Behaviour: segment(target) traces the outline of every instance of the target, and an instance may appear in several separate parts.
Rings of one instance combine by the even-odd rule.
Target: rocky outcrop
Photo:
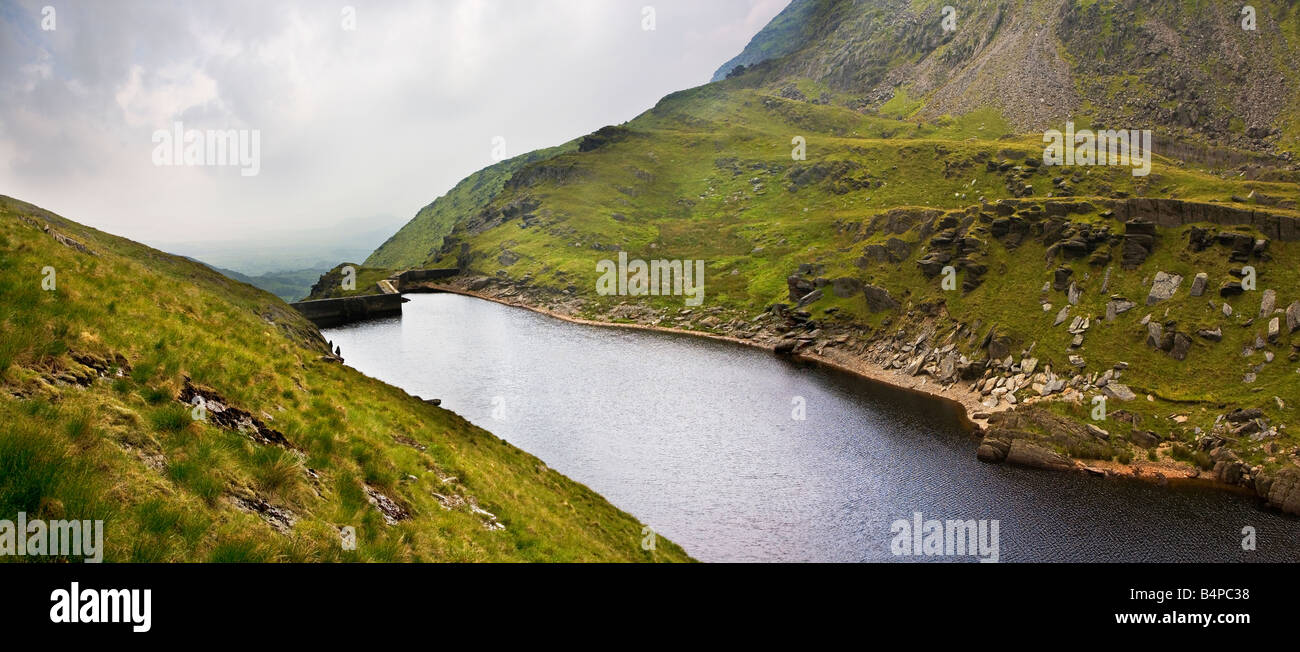
[[[1300,467],[1289,466],[1284,468],[1269,480],[1267,480],[1267,491],[1262,492],[1270,504],[1287,513],[1300,516]]]
[[[1156,231],[1154,223],[1138,220],[1126,222],[1121,259],[1121,267],[1126,270],[1133,270],[1140,266],[1154,251]]]
[[[1074,462],[1068,458],[1045,447],[1024,439],[1016,439],[1011,443],[1005,459],[1006,462],[1014,465],[1052,470],[1066,470],[1075,466]]]
[[[868,308],[871,312],[876,313],[897,308],[899,304],[890,294],[886,289],[870,285],[862,285],[862,291]]]

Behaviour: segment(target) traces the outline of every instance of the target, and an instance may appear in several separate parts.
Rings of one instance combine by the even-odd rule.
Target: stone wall
[[[407,285],[433,280],[449,278],[459,274],[459,270],[454,268],[448,269],[430,269],[410,270],[403,272],[397,276],[397,287],[399,292],[407,291]]]

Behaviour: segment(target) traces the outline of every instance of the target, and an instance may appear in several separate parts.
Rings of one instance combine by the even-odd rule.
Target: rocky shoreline
[[[1104,477],[1127,477],[1164,485],[1201,486],[1256,496],[1285,513],[1300,515],[1300,468],[1290,466],[1271,476],[1245,466],[1226,447],[1213,446],[1213,471],[1205,471],[1189,463],[1166,459],[1155,461],[1133,458],[1129,460],[1088,459],[1086,463],[1054,450],[1063,446],[1085,450],[1109,439],[1110,434],[1094,425],[1078,423],[1032,405],[1042,399],[1083,401],[1083,391],[1096,390],[1123,400],[1135,400],[1135,393],[1117,382],[1124,369],[1111,369],[1097,378],[1061,380],[1048,369],[1039,369],[1029,350],[1018,362],[1010,355],[982,370],[954,351],[952,344],[929,346],[933,331],[902,342],[901,335],[854,344],[845,333],[782,332],[760,327],[740,336],[693,330],[684,326],[637,322],[632,314],[611,315],[611,319],[631,319],[627,322],[588,319],[576,315],[583,302],[564,295],[548,301],[534,287],[501,279],[462,276],[438,283],[426,283],[410,290],[459,294],[525,309],[572,323],[692,335],[731,342],[822,365],[874,381],[960,405],[972,432],[981,440],[976,454],[982,461],[1058,471],[1073,471]],[[1004,398],[1032,384],[1040,395],[1019,405]],[[1232,423],[1250,422],[1251,413],[1238,411]],[[1032,432],[1046,427],[1054,434],[1047,441]],[[715,326],[718,319],[710,316],[700,322]],[[787,318],[778,308],[774,318]]]

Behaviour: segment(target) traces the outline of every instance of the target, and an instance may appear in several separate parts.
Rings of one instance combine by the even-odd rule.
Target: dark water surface
[[[986,465],[975,460],[976,440],[961,430],[957,407],[815,366],[801,366],[743,346],[685,336],[578,325],[468,297],[411,294],[402,316],[325,330],[353,368],[426,398],[440,397],[443,406],[540,458],[551,467],[585,484],[703,561],[951,561],[975,558],[893,556],[891,523],[920,511],[925,519],[998,520],[1000,561],[1300,561],[1300,520],[1270,511],[1253,498],[1204,489],[1170,489],[1141,482]],[[1243,552],[1241,531],[1247,525],[1257,529],[1258,550]],[[803,397],[807,419],[792,419],[795,397]]]

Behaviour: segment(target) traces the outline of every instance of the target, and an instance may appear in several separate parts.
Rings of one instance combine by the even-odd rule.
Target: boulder
[[[1217,342],[1222,341],[1222,331],[1220,327],[1217,327],[1212,330],[1204,329],[1198,331],[1197,335],[1205,339]]]
[[[1208,276],[1204,271],[1195,275],[1190,291],[1190,296],[1195,297],[1199,297],[1203,295],[1208,283]]]
[[[1109,432],[1093,424],[1085,424],[1086,430],[1093,436],[1104,440],[1108,440],[1110,435]]]
[[[1183,279],[1182,276],[1175,274],[1169,274],[1160,270],[1156,275],[1146,302],[1148,306],[1173,297]]]
[[[1107,304],[1106,321],[1113,321],[1117,316],[1134,308],[1136,304],[1126,299],[1118,298],[1113,298]]]
[[[1264,318],[1272,314],[1275,308],[1276,300],[1276,292],[1272,289],[1268,289],[1263,292],[1259,314],[1259,318]]]
[[[1271,343],[1276,344],[1280,336],[1280,321],[1278,317],[1274,317],[1268,322],[1267,329],[1267,340]]]
[[[869,310],[874,313],[897,308],[899,304],[890,294],[887,290],[871,285],[863,285],[862,291]]]
[[[1029,467],[1056,470],[1062,470],[1071,468],[1075,465],[1071,460],[1047,448],[1023,439],[1015,439],[1010,445],[1004,460],[1012,464]]]
[[[849,298],[861,293],[864,285],[860,279],[849,277],[832,278],[831,284],[832,290],[835,296],[841,298]]]
[[[1006,459],[1011,445],[1009,441],[991,436],[985,436],[977,450],[977,458],[981,461],[992,463],[1001,463]]]
[[[1285,312],[1288,334],[1293,333],[1300,328],[1300,301],[1295,301],[1287,307]]]
[[[1288,466],[1280,470],[1271,480],[1268,487],[1267,498],[1270,504],[1287,513],[1300,516],[1300,467]]]
[[[810,292],[798,300],[797,307],[804,307],[822,299],[824,296],[823,290],[818,289]]]
[[[1062,267],[1056,269],[1053,274],[1053,288],[1057,291],[1064,291],[1069,285],[1070,279],[1073,274],[1073,269]]]
[[[1181,361],[1185,360],[1192,344],[1192,340],[1186,335],[1178,331],[1174,336],[1173,346],[1169,353],[1175,359]]]
[[[1164,336],[1163,327],[1153,319],[1147,323],[1147,328],[1148,334],[1146,340],[1147,345],[1157,349],[1161,348]]]
[[[792,275],[787,278],[788,294],[789,300],[797,302],[809,293],[816,289],[815,283],[798,275]]]
[[[1058,313],[1053,325],[1054,327],[1058,326],[1064,322],[1069,316],[1070,306],[1068,305],[1063,307]]]
[[[1069,286],[1067,297],[1068,303],[1072,305],[1078,305],[1081,298],[1082,290],[1075,283],[1071,282]]]
[[[1159,444],[1159,437],[1152,432],[1143,430],[1134,429],[1130,435],[1130,440],[1135,444],[1143,448],[1153,448]]]
[[[1136,399],[1136,395],[1131,389],[1124,385],[1113,381],[1106,383],[1102,390],[1109,397],[1122,401],[1131,401]]]

